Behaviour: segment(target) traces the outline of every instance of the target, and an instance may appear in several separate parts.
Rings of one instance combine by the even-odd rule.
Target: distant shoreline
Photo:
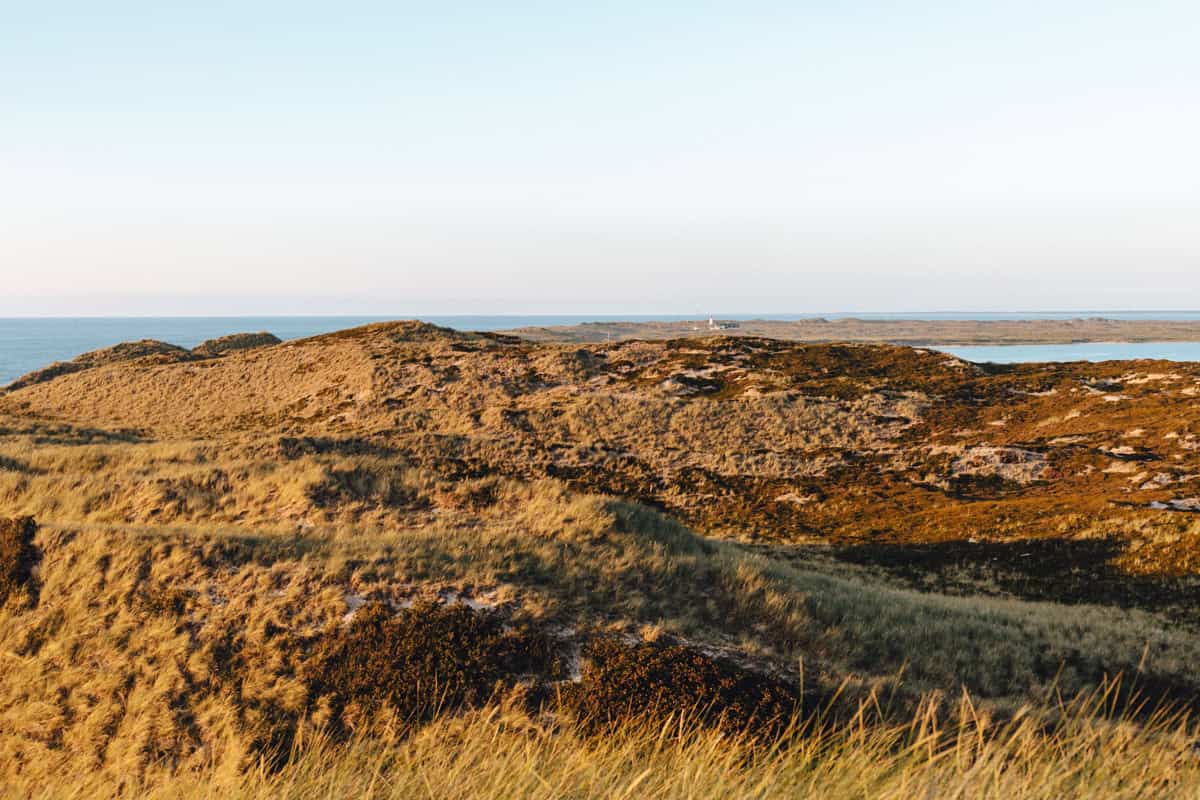
[[[1074,352],[1021,354],[1017,346],[1134,347],[1139,353],[1105,354],[1104,361],[1137,358],[1200,362],[1200,335],[1200,312],[1129,312],[1078,312],[1079,316],[1029,319],[1052,312],[1013,312],[1023,318],[945,319],[918,318],[916,311],[906,315],[798,316],[786,320],[719,315],[713,322],[736,323],[710,329],[708,318],[665,315],[654,317],[631,314],[620,317],[557,315],[420,315],[425,322],[459,330],[505,333],[536,342],[595,344],[637,338],[654,340],[719,335],[747,335],[810,343],[833,342],[889,343],[950,351],[954,348],[1015,346],[1011,351],[964,355],[970,360],[1031,361],[1102,360]],[[268,331],[286,341],[401,318],[401,314],[357,317],[330,316],[316,317],[295,316],[22,318],[0,318],[0,386],[57,361],[68,361],[82,354],[126,342],[153,339],[189,348],[203,341],[246,331]],[[1119,315],[1125,318],[1082,316],[1089,313]]]
[[[790,341],[827,342],[890,343],[918,347],[942,347],[1101,344],[1139,344],[1161,342],[1200,342],[1200,320],[1139,320],[1096,318],[1080,319],[990,320],[915,320],[909,319],[812,318],[799,320],[706,320],[626,321],[604,321],[570,325],[526,326],[500,331],[536,342],[591,343],[630,339],[656,340],[720,335],[731,336],[759,336]]]

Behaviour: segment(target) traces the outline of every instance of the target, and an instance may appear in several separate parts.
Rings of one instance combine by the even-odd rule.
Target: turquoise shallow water
[[[150,338],[190,347],[210,338],[236,332],[267,330],[284,339],[298,338],[382,320],[387,317],[347,316],[322,316],[314,317],[174,317],[0,318],[0,385],[57,360],[67,360],[81,353],[125,341]],[[968,360],[1004,362],[1157,358],[1200,362],[1200,343],[1170,343],[1041,345],[1033,346],[948,347],[944,349]],[[828,318],[965,320],[1064,319],[1097,316],[1113,319],[1157,319],[1200,320],[1200,311],[1153,312],[1148,311],[994,313],[956,312],[777,314],[718,314],[724,319],[800,319],[818,316]],[[698,319],[709,315],[696,313],[685,315],[463,315],[422,317],[433,323],[465,330],[496,330],[524,326],[567,325],[593,321]]]

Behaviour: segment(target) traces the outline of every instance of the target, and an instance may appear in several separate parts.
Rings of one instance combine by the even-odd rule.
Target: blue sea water
[[[81,353],[125,341],[151,338],[190,348],[207,339],[231,333],[266,330],[284,339],[300,338],[387,319],[375,316],[297,316],[289,317],[166,317],[0,318],[0,387],[28,372],[59,360],[67,360]],[[1015,362],[1155,358],[1200,362],[1200,342],[1123,344],[1095,343],[1062,345],[947,347],[946,351],[973,361]],[[1200,320],[1200,311],[1078,311],[1070,312],[937,312],[786,314],[718,314],[721,319],[761,319],[792,320],[816,317],[835,318],[926,320],[986,320],[1065,319],[1095,317],[1130,320]],[[702,318],[708,314],[699,313],[684,315],[479,315],[423,316],[428,322],[463,330],[497,330],[526,326],[570,325],[596,321],[684,320]]]
[[[155,339],[190,348],[205,340],[233,333],[267,331],[285,340],[300,338],[390,319],[411,317],[349,316],[316,316],[244,317],[51,317],[0,318],[0,387],[21,376],[56,361],[68,360],[81,353],[127,341]],[[602,316],[542,315],[444,315],[421,317],[431,323],[463,330],[489,331],[526,326],[568,325],[591,321],[694,319],[699,315],[622,315]]]
[[[1092,362],[1116,360],[1151,359],[1200,362],[1200,342],[1154,342],[1120,343],[1095,342],[1085,343],[1029,345],[946,346],[934,348],[974,362],[1013,363],[1087,361]]]

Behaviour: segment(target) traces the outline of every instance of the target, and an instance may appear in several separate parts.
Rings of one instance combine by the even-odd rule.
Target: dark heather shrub
[[[228,352],[253,348],[276,345],[282,342],[279,338],[268,332],[259,332],[255,333],[238,333],[204,341],[191,350],[193,354],[204,357],[215,357]]]
[[[367,722],[375,712],[387,707],[412,721],[428,720],[441,711],[481,705],[491,699],[498,689],[524,675],[547,675],[558,670],[550,640],[541,634],[506,630],[500,615],[475,611],[465,606],[428,603],[395,612],[382,603],[370,603],[359,609],[350,624],[321,638],[305,672],[311,696],[329,701],[336,724],[353,727],[356,722]]]
[[[38,526],[31,517],[0,519],[0,604],[12,595],[27,588],[32,588],[33,576],[33,568],[38,560],[38,553],[32,542]]]
[[[768,733],[780,731],[802,710],[801,688],[775,676],[760,673],[707,654],[694,647],[643,642],[633,645],[609,638],[595,640],[586,651],[588,659],[580,682],[565,693],[567,704],[587,727],[600,730],[631,718],[685,713],[694,721],[715,725],[729,730]]]

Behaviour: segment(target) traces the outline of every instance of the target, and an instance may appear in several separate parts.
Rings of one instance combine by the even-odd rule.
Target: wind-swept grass
[[[1200,764],[1194,731],[1184,716],[1160,712],[1141,725],[1101,714],[1117,688],[1112,686],[1062,707],[1055,720],[1025,712],[1001,724],[992,723],[964,695],[943,725],[934,701],[926,703],[907,724],[877,725],[867,707],[862,714],[835,726],[814,718],[774,741],[692,725],[678,716],[664,720],[634,720],[601,736],[588,736],[567,720],[535,719],[501,704],[461,716],[441,718],[424,727],[388,726],[345,745],[318,734],[298,743],[281,770],[262,762],[241,769],[216,761],[190,772],[162,775],[148,782],[124,783],[112,776],[64,774],[39,785],[9,784],[8,795],[38,798],[118,797],[241,800],[352,797],[366,800],[472,798],[680,800],[702,798],[804,798],[906,800],[913,798],[1002,798],[1006,800],[1062,800],[1066,798],[1200,797]]]

